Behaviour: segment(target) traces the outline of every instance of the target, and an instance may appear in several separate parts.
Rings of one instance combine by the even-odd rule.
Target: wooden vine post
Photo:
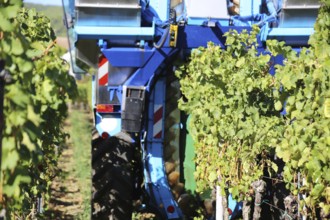
[[[253,181],[252,186],[255,192],[255,200],[254,198],[255,203],[253,216],[253,220],[259,220],[261,216],[262,208],[261,206],[263,201],[263,198],[266,192],[266,187],[267,185],[265,181],[261,180],[258,180],[254,182]]]

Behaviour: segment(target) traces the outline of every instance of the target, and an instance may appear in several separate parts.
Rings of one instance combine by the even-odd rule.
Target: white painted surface
[[[227,7],[227,1],[225,0],[205,0],[201,1],[197,0],[187,0],[186,3],[187,9],[187,13],[188,17],[197,18],[208,18],[225,19],[229,18]]]
[[[220,186],[217,186],[216,189],[216,220],[223,220],[224,212],[224,210],[222,202],[222,198]]]

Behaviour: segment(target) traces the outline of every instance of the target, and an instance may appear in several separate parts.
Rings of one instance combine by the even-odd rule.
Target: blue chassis
[[[217,22],[215,26],[211,27],[205,26],[183,26],[179,27],[177,46],[176,48],[170,48],[167,41],[161,49],[146,46],[143,49],[139,48],[116,47],[112,48],[105,47],[101,50],[114,67],[133,67],[137,68],[133,75],[122,85],[125,86],[145,86],[147,93],[146,101],[148,104],[148,115],[140,134],[146,133],[146,137],[142,138],[142,149],[144,153],[144,164],[145,186],[147,191],[151,198],[151,202],[153,206],[158,208],[162,216],[168,219],[181,219],[183,216],[176,202],[173,197],[169,186],[164,168],[163,152],[164,142],[164,132],[161,139],[155,139],[153,136],[153,117],[155,104],[161,104],[165,107],[165,91],[166,81],[163,76],[158,80],[154,80],[162,74],[162,68],[167,64],[171,65],[171,60],[178,56],[180,51],[187,51],[188,55],[190,50],[201,46],[205,47],[207,43],[211,41],[225,49],[225,39],[222,35],[230,29],[234,29],[239,32],[245,29],[251,30],[251,27],[234,27],[222,26]],[[294,36],[282,33],[276,29],[278,35],[269,35],[269,38],[273,38],[285,40],[289,40],[294,37],[295,41],[290,43],[303,46],[307,45],[307,40],[310,33],[306,34],[306,30],[301,34]],[[171,214],[165,210],[169,206],[175,207],[175,211]],[[123,87],[114,88],[116,93],[122,93]],[[274,58],[275,64],[283,62],[281,58]],[[261,42],[259,51],[266,51]],[[230,205],[235,208],[235,202],[231,200]],[[165,120],[163,112],[163,121]]]
[[[144,49],[136,48],[106,48],[105,44],[102,52],[114,67],[133,67],[138,68],[132,76],[121,86],[117,88],[111,88],[116,91],[108,91],[111,93],[122,93],[122,89],[126,86],[145,86],[147,93],[146,101],[148,104],[148,115],[142,133],[146,132],[146,137],[142,137],[142,145],[144,165],[145,186],[147,191],[151,198],[151,205],[160,211],[161,215],[167,219],[183,219],[182,213],[173,197],[171,190],[169,186],[164,168],[163,152],[164,142],[164,126],[162,130],[162,134],[160,139],[153,137],[153,127],[154,107],[156,103],[165,107],[165,99],[166,83],[165,76],[161,76],[165,64],[174,65],[170,62],[178,55],[179,51],[190,50],[202,46],[206,46],[207,42],[211,41],[219,45],[224,48],[225,39],[222,36],[229,28],[221,27],[219,23],[214,27],[192,26],[182,26],[179,30],[179,36],[184,36],[178,39],[177,48],[170,48],[167,41],[161,49],[151,48],[146,45]],[[167,212],[166,208],[170,206],[174,207],[174,213]],[[249,29],[249,27],[238,27],[237,30]],[[166,119],[163,111],[162,122]],[[198,37],[198,33],[203,33],[203,37]]]
[[[228,26],[229,20],[223,20],[213,21],[202,19],[188,18],[188,25],[179,26],[177,44],[176,48],[171,48],[168,41],[159,49],[148,45],[145,41],[152,41],[155,36],[162,35],[163,30],[156,26],[155,18],[150,27],[87,27],[76,25],[75,30],[76,40],[85,39],[92,39],[99,40],[99,46],[103,54],[110,62],[113,67],[131,67],[137,69],[121,86],[109,86],[108,89],[111,98],[116,94],[122,107],[124,99],[121,95],[127,87],[144,87],[146,92],[147,113],[143,123],[139,138],[141,139],[141,148],[143,152],[145,183],[146,189],[150,197],[150,205],[159,210],[162,218],[171,219],[182,219],[183,215],[172,195],[167,179],[164,167],[163,153],[164,143],[164,122],[161,138],[154,138],[153,133],[153,126],[154,108],[156,104],[165,106],[166,76],[162,73],[167,65],[173,66],[172,62],[176,57],[181,56],[189,55],[191,50],[201,46],[205,47],[211,41],[225,49],[225,39],[222,35],[230,29],[234,29],[239,32],[244,29],[252,29],[248,26],[240,27]],[[313,31],[313,28],[274,28],[262,34],[262,38],[285,40],[289,45],[300,46],[306,46],[308,38]],[[133,41],[140,41],[140,47],[109,47],[104,39],[118,40],[122,38]],[[102,120],[102,114],[96,113],[96,125]],[[274,64],[283,62],[280,57],[275,57]],[[112,114],[120,120],[121,110]],[[173,212],[168,212],[166,208],[171,206],[175,208]],[[263,44],[260,42],[260,52],[264,52]],[[235,207],[235,202],[231,200],[229,206]],[[212,27],[203,24],[213,23]],[[162,116],[163,123],[165,118],[163,111]],[[269,73],[274,74],[274,67]],[[98,131],[102,134],[102,129]],[[95,103],[95,96],[93,103]],[[119,127],[116,132],[120,130]]]

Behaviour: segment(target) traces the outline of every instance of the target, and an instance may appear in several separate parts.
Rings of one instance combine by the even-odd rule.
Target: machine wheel
[[[99,219],[128,220],[132,218],[132,210],[133,180],[132,182],[133,172],[132,159],[134,150],[134,146],[129,135],[121,132],[119,135],[108,138],[106,141],[99,137],[93,140],[92,145],[92,164],[93,174],[92,183],[93,187],[92,204],[92,219]]]

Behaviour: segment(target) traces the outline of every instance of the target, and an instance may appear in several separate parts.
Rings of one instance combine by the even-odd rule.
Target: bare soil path
[[[83,110],[75,109],[71,109],[69,115],[67,122],[66,120],[65,128],[70,135],[70,137],[67,142],[66,146],[62,147],[58,165],[61,171],[57,177],[53,181],[51,188],[51,195],[48,209],[45,214],[47,219],[55,220],[60,219],[70,220],[71,219],[77,219],[86,220],[90,219],[90,199],[91,189],[90,176],[91,170],[89,169],[90,165],[90,148],[91,144],[90,125],[90,113]]]
[[[72,159],[73,153],[72,146],[66,146],[63,150],[61,157],[59,161],[59,166],[62,172],[59,176],[55,178],[51,186],[51,195],[49,207],[47,214],[51,219],[76,219],[75,217],[82,213],[83,210],[81,209],[83,200],[78,182],[78,179],[73,176],[71,172],[73,163]]]

